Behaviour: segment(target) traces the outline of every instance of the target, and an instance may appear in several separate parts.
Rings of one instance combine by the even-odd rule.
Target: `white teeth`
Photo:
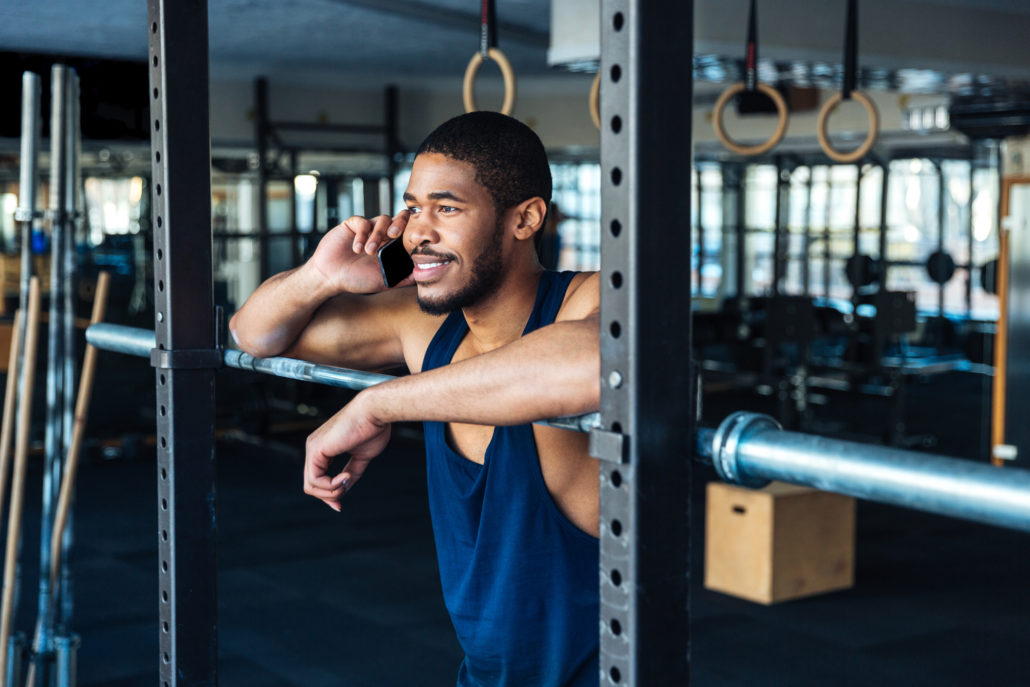
[[[418,264],[417,267],[424,270],[429,269],[435,268],[446,264],[446,262],[436,262],[434,263],[426,263]]]

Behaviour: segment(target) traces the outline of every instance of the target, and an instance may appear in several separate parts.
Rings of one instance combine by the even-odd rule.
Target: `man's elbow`
[[[283,341],[285,333],[281,327],[262,332],[255,331],[255,327],[240,317],[240,313],[238,312],[229,320],[229,331],[237,347],[244,352],[257,357],[271,357],[279,354],[287,348],[289,342]]]

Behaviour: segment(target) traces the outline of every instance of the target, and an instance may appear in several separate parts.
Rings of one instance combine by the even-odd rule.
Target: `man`
[[[304,489],[339,512],[342,498],[386,445],[393,421],[425,421],[429,498],[445,601],[466,656],[459,670],[458,685],[569,686],[597,685],[599,467],[588,454],[586,435],[528,423],[537,420],[592,411],[599,407],[599,275],[545,272],[538,262],[533,237],[544,226],[552,182],[543,144],[527,126],[497,113],[477,112],[451,119],[431,134],[418,149],[404,198],[408,208],[394,217],[352,218],[327,233],[307,264],[265,281],[229,324],[241,348],[257,356],[287,355],[347,367],[377,370],[405,364],[413,374],[363,391],[307,439]],[[394,289],[383,287],[375,250],[394,237],[402,239],[415,264],[413,274]],[[336,476],[327,475],[332,459],[346,453],[350,459]]]

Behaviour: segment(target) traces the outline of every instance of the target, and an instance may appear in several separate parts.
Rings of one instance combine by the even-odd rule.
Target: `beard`
[[[422,312],[431,315],[442,315],[477,304],[496,289],[501,277],[503,268],[502,255],[502,241],[503,227],[502,220],[498,218],[494,231],[482,253],[476,258],[471,267],[471,279],[454,293],[444,295],[434,300],[425,299],[418,293],[417,301]]]

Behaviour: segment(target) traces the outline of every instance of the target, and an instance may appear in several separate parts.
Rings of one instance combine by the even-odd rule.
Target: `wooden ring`
[[[601,130],[600,108],[599,95],[601,74],[600,76],[600,70],[595,77],[591,85],[588,98],[590,116],[596,128]]]
[[[830,97],[823,106],[818,116],[817,127],[817,135],[820,146],[826,155],[832,160],[839,163],[852,163],[861,159],[870,151],[878,136],[879,119],[878,112],[873,102],[869,98],[859,91],[852,91],[851,97],[864,106],[869,120],[869,131],[865,139],[858,148],[848,153],[843,153],[832,147],[827,134],[827,126],[829,117],[832,112],[842,101],[842,93],[837,93]]]
[[[713,125],[716,136],[725,147],[736,154],[747,156],[760,155],[770,150],[781,141],[786,132],[789,117],[787,105],[783,97],[778,90],[766,84],[758,83],[756,89],[770,98],[776,106],[779,117],[776,130],[769,139],[758,145],[746,146],[738,144],[729,137],[724,128],[722,120],[723,112],[732,97],[745,90],[746,86],[744,82],[738,82],[728,87],[717,100],[713,114]]]
[[[510,115],[514,108],[516,93],[516,82],[514,72],[510,63],[502,51],[496,48],[488,48],[488,57],[498,64],[503,76],[505,87],[505,96],[500,112],[506,115]],[[484,60],[481,52],[476,52],[470,60],[466,69],[463,85],[463,100],[465,111],[470,112],[476,111],[474,88],[477,73]]]

